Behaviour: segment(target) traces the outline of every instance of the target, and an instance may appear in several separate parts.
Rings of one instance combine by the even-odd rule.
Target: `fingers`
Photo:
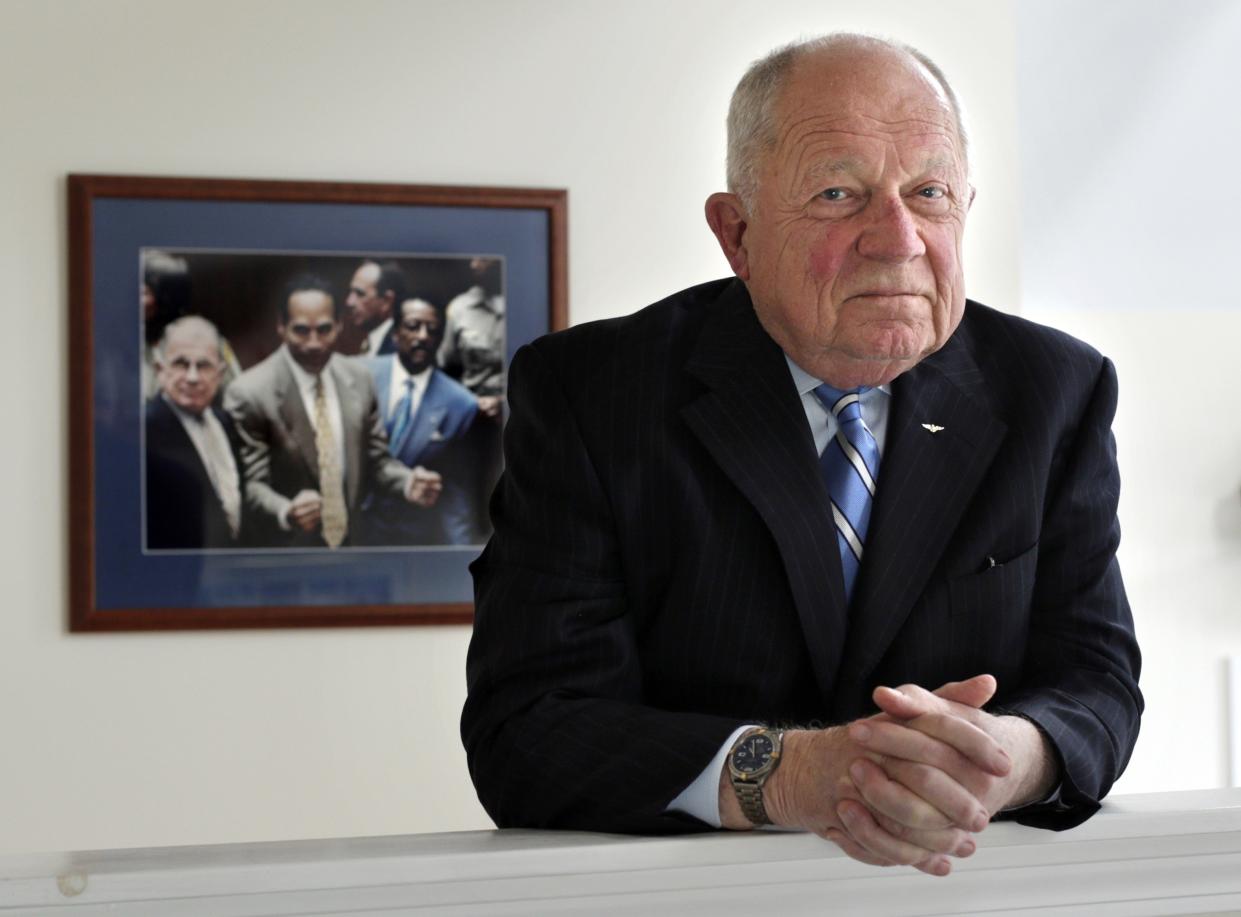
[[[828,828],[822,836],[835,843],[850,857],[861,862],[876,866],[890,866],[895,864],[877,857],[871,854],[855,842],[846,834],[838,828]]]
[[[883,768],[872,761],[862,758],[852,763],[850,773],[860,796],[876,815],[890,820],[899,830],[887,825],[889,832],[905,838],[905,831],[934,832],[944,835],[941,842],[952,845],[946,848],[932,847],[943,852],[953,852],[966,837],[958,828],[976,832],[984,829],[989,822],[989,813],[973,794],[954,779],[937,768],[905,761],[885,759]]]
[[[434,505],[443,489],[443,478],[438,472],[432,471],[420,466],[415,466],[412,471],[407,490],[407,499],[411,502],[423,507],[428,508]]]
[[[899,688],[883,686],[876,687],[872,693],[872,698],[880,710],[898,719],[912,719],[919,716],[946,708],[946,702],[916,685],[904,685]]]
[[[861,848],[867,856],[894,864],[909,865],[929,874],[943,876],[951,873],[951,865],[946,855],[929,851],[913,843],[896,837],[881,828],[864,805],[855,800],[846,799],[840,802],[836,812],[852,842]],[[842,845],[846,852],[850,852]]]
[[[320,522],[322,501],[320,496],[316,491],[305,490],[298,493],[291,501],[288,512],[288,520],[294,525],[306,532],[312,532],[316,530]]]
[[[947,772],[963,782],[972,783],[971,766],[997,777],[1007,776],[1013,770],[1011,757],[995,738],[974,724],[950,714],[931,714],[900,722],[887,722],[879,720],[859,721],[849,726],[849,737],[870,751],[905,760],[931,765]]]
[[[442,476],[437,472],[425,468],[421,466],[417,466],[412,470],[414,478],[427,484],[442,485]]]
[[[979,709],[993,697],[997,686],[995,678],[988,674],[982,674],[960,682],[949,682],[932,692],[913,684],[906,684],[894,689],[884,686],[877,687],[872,696],[876,704],[884,711],[899,718],[909,718],[938,710],[951,709],[950,704],[958,704],[968,708]]]
[[[892,778],[878,762],[864,758],[859,758],[851,763],[849,771],[858,795],[875,814],[881,814],[910,829],[927,830],[945,829],[958,822],[940,806],[946,801],[939,799],[931,801],[925,796],[919,795]],[[946,802],[955,802],[952,797]],[[884,767],[891,763],[884,761]]]
[[[980,674],[964,681],[946,683],[932,692],[935,696],[971,707],[980,708],[992,699],[997,689],[996,679],[991,674]]]
[[[972,855],[977,847],[969,832],[956,828],[951,828],[928,831],[915,830],[896,823],[885,816],[871,812],[872,816],[880,828],[895,837],[921,847],[930,853],[936,853],[963,858]]]

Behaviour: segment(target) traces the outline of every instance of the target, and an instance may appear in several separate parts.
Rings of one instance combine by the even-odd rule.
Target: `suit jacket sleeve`
[[[242,464],[241,469],[246,507],[273,528],[278,525],[277,521],[293,495],[282,495],[273,488],[271,469],[271,419],[258,400],[258,394],[238,380],[226,389],[224,406],[234,425]]]
[[[453,399],[444,431],[449,443],[435,458],[430,467],[444,475],[444,487],[439,500],[444,536],[450,544],[466,545],[478,542],[471,496],[471,486],[477,479],[478,470],[467,449],[463,448],[463,443],[477,417],[477,399],[462,387],[457,398]]]
[[[1023,823],[1059,829],[1075,826],[1093,814],[1127,763],[1136,740],[1143,701],[1137,682],[1140,660],[1133,624],[1115,555],[1120,536],[1117,511],[1120,481],[1111,426],[1117,402],[1117,383],[1113,365],[1104,358],[1082,416],[1060,449],[1058,474],[1049,487],[1040,540],[1032,606],[1038,611],[1032,620],[1024,678],[1017,690],[1002,697],[1000,711],[1030,718],[1050,739],[1062,764],[1062,782],[1051,802],[1022,808],[1014,816]]]
[[[555,827],[657,833],[702,829],[701,824],[663,810],[699,773],[740,720],[646,706],[638,638],[627,602],[612,513],[560,382],[537,349],[525,347],[514,357],[509,378],[510,417],[505,436],[506,470],[491,503],[495,534],[474,566],[477,619],[467,663],[468,696],[461,726],[472,777],[484,806],[499,826]]]

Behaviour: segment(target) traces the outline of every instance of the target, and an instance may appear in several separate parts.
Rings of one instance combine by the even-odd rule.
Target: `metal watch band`
[[[753,824],[757,826],[766,825],[772,823],[766,811],[763,800],[761,784],[738,780],[733,783],[741,809],[746,818]]]

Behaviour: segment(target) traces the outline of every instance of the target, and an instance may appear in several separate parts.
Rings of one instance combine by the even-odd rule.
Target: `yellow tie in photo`
[[[322,500],[321,519],[322,536],[329,547],[336,548],[343,542],[347,529],[348,521],[344,498],[342,477],[337,449],[330,421],[324,385],[321,376],[316,378],[315,401],[316,446],[319,468],[319,488]]]

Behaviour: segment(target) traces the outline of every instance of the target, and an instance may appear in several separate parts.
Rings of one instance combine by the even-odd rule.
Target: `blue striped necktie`
[[[398,454],[404,437],[412,422],[411,411],[413,390],[415,385],[413,378],[406,378],[404,384],[405,390],[402,396],[398,401],[389,418],[389,431],[390,452],[394,455]]]
[[[820,468],[829,493],[844,575],[846,599],[851,598],[858,571],[861,563],[879,469],[879,451],[875,440],[862,418],[860,396],[867,388],[841,391],[824,384],[815,389],[815,395],[837,421],[837,430],[820,457]]]

